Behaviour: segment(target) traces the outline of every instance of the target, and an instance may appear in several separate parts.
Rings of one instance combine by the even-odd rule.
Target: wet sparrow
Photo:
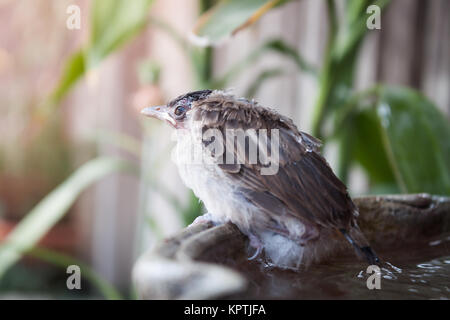
[[[221,91],[204,90],[188,93],[173,100],[165,106],[145,108],[142,114],[164,120],[177,129],[178,151],[176,159],[181,178],[203,202],[209,213],[200,219],[207,218],[219,223],[230,221],[249,237],[251,246],[256,249],[254,256],[258,256],[264,250],[265,257],[275,266],[295,268],[318,261],[331,254],[344,237],[352,244],[359,256],[364,258],[371,264],[377,264],[379,260],[356,223],[358,211],[347,192],[346,186],[335,176],[327,162],[319,153],[320,141],[296,128],[292,120],[256,103]],[[200,150],[201,157],[194,153]]]

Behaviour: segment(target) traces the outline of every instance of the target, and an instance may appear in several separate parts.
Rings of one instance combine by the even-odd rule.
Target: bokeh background
[[[204,210],[193,194],[182,185],[169,155],[172,147],[171,130],[166,125],[140,117],[139,110],[145,106],[161,104],[187,91],[206,88],[232,88],[236,94],[252,98],[291,117],[300,128],[321,138],[324,143],[324,153],[337,173],[348,185],[352,195],[426,192],[450,196],[450,1],[394,0],[389,1],[301,0],[287,1],[181,0],[71,0],[0,0],[0,193],[0,298],[135,298],[131,278],[132,267],[138,256],[162,238],[177,232]],[[71,264],[82,266],[82,290],[68,290],[66,267]],[[381,7],[381,29],[369,30],[365,24],[371,14],[366,11],[371,3]],[[71,29],[66,25],[76,11],[67,10],[76,4],[80,14],[80,28]]]

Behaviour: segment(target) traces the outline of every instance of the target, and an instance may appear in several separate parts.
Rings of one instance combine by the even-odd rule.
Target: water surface
[[[250,298],[289,299],[446,299],[450,299],[450,233],[421,244],[411,245],[393,250],[385,249],[377,252],[386,263],[381,270],[380,289],[368,290],[366,281],[371,274],[367,274],[367,264],[358,261],[352,256],[341,257],[318,266],[310,267],[307,271],[297,272],[268,267],[258,262],[247,262],[239,264],[238,269],[246,274],[251,286],[244,296]]]

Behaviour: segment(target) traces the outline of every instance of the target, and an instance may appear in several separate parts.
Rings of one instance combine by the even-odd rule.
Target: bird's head
[[[208,97],[212,92],[212,90],[204,90],[200,91],[196,91],[192,92],[182,95],[171,101],[167,105],[150,107],[145,108],[140,112],[146,116],[155,118],[166,121],[172,126],[177,129],[182,128],[186,128],[191,112],[193,108],[194,104],[200,102]]]

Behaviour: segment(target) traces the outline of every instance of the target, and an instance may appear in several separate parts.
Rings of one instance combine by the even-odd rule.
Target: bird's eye
[[[179,106],[175,109],[174,114],[178,117],[179,117],[183,115],[186,111],[186,108],[182,106]]]

